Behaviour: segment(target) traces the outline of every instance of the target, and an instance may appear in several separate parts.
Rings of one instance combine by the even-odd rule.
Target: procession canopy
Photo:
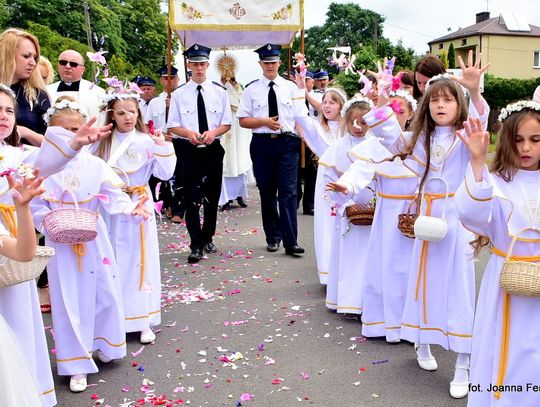
[[[196,43],[217,49],[225,47],[229,49],[237,49],[254,48],[266,43],[271,43],[285,45],[291,44],[296,34],[303,28],[304,18],[304,0],[245,0],[236,2],[220,0],[170,0],[169,23],[172,30],[176,32],[184,47],[187,48]]]

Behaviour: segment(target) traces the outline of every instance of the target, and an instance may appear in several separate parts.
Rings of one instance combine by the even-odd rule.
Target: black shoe
[[[304,215],[314,216],[314,210],[312,209],[304,209],[303,212]]]
[[[212,242],[209,242],[205,244],[203,248],[205,252],[210,253],[215,253],[217,252],[217,248],[216,247]]]
[[[279,249],[279,243],[268,243],[266,248],[268,252],[277,252]]]
[[[245,202],[242,197],[237,197],[237,202],[240,207],[245,208],[248,206]]]
[[[220,207],[220,211],[222,212],[226,210],[230,210],[231,208],[230,202],[228,202],[226,203]]]
[[[306,253],[305,252],[305,250],[301,247],[297,245],[287,248],[285,248],[285,252],[286,254],[295,256]]]
[[[190,254],[188,257],[188,263],[193,264],[193,263],[197,263],[203,258],[203,254],[201,249],[192,249]]]

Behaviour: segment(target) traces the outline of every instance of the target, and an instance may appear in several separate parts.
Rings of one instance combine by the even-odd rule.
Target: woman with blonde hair
[[[40,71],[36,69],[40,56],[40,48],[38,39],[33,35],[25,31],[14,28],[9,28],[0,34],[0,83],[7,83],[15,93],[18,107],[16,119],[18,131],[21,139],[25,139],[28,144],[39,146],[47,127],[43,119],[43,115],[51,105]]]
[[[55,78],[56,74],[51,63],[49,59],[42,55],[39,60],[38,63],[40,74],[45,84],[45,85],[49,85],[53,83]]]

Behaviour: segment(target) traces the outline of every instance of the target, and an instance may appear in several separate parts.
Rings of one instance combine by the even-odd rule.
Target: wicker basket
[[[517,260],[511,260],[511,257],[514,245],[517,239],[517,234],[512,241],[505,260],[503,266],[500,276],[500,286],[509,294],[530,297],[540,297],[540,264]]]
[[[28,262],[21,262],[9,259],[2,265],[0,265],[0,287],[5,287],[14,285],[37,278],[43,271],[50,259],[55,253],[55,249],[47,246],[37,246],[35,258]]]
[[[350,223],[354,225],[367,226],[372,225],[375,211],[375,202],[371,201],[367,203],[355,204],[346,207],[345,212],[346,216]],[[367,187],[372,191],[375,197],[374,189]]]
[[[411,213],[411,209],[413,204],[418,208],[418,203],[416,198],[409,203],[406,213],[400,214],[398,216],[398,220],[397,227],[405,237],[411,238],[415,239],[414,228],[414,224],[418,216],[418,213]]]
[[[75,208],[57,208],[50,211],[43,219],[43,223],[47,236],[53,243],[70,244],[84,243],[95,239],[97,235],[97,226],[98,212],[79,208],[76,198],[72,191],[67,190],[72,196]],[[63,197],[66,191],[65,190],[60,199],[64,204]]]

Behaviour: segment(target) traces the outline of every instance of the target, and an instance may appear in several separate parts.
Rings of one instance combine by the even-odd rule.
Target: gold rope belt
[[[15,211],[15,207],[11,205],[0,204],[0,216],[4,222],[8,230],[13,237],[17,237],[17,227]]]
[[[497,386],[502,386],[506,372],[508,360],[508,351],[510,339],[510,295],[506,292],[504,292],[503,305],[503,319],[502,324],[501,345],[499,361],[499,369],[497,381]],[[533,262],[540,262],[540,256],[519,256],[511,255],[509,260]],[[507,253],[493,246],[490,250],[493,254],[502,257],[506,259]],[[496,399],[500,399],[502,394],[499,390],[493,394]]]
[[[419,296],[420,284],[422,283],[423,318],[424,324],[428,324],[427,317],[427,269],[427,255],[429,242],[424,240],[422,243],[419,266],[416,285],[415,296],[415,301],[418,301]],[[430,216],[432,208],[433,201],[449,197],[453,197],[456,193],[444,194],[439,194],[425,193],[424,197],[427,203],[425,216]]]
[[[144,222],[142,222],[139,227],[140,249],[140,271],[139,286],[139,290],[142,290],[144,281],[145,273],[145,249],[146,245],[145,240],[144,226]],[[142,198],[143,197],[147,197],[147,185],[140,185],[138,186],[130,186],[124,187],[124,191],[132,198],[135,194]]]
[[[78,271],[82,273],[82,258],[86,253],[86,246],[82,243],[77,243],[72,245],[74,251],[77,257],[77,261]]]
[[[398,200],[411,200],[416,198],[416,195],[400,195],[386,194],[379,192],[377,192],[377,196],[381,197],[382,198]]]

